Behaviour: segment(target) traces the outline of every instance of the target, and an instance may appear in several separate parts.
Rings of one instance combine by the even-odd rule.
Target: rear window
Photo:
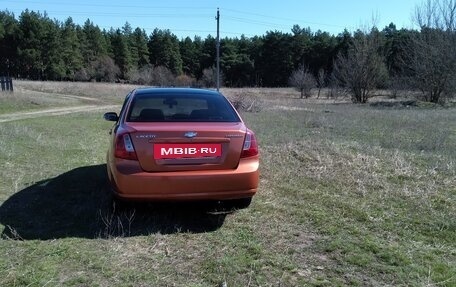
[[[239,122],[240,120],[233,108],[225,98],[221,96],[213,95],[185,94],[181,95],[153,94],[140,94],[135,96],[130,106],[126,121],[131,122]]]

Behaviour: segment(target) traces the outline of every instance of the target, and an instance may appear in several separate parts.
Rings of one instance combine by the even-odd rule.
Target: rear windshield
[[[188,94],[182,95],[139,94],[135,96],[130,106],[126,121],[131,122],[240,122],[239,118],[234,110],[227,100],[223,96],[211,95]]]

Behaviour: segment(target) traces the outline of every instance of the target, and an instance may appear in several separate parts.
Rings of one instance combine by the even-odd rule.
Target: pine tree
[[[129,71],[132,67],[130,51],[128,47],[127,39],[122,33],[120,29],[116,29],[118,30],[113,30],[109,32],[111,45],[112,49],[113,59],[115,63],[120,69],[120,75],[122,79],[126,79]]]
[[[199,51],[198,49],[190,37],[186,37],[183,41],[180,41],[180,52],[182,60],[183,72],[184,74],[196,77],[197,74],[200,68],[199,65]]]
[[[14,14],[7,11],[4,12],[0,11],[0,75],[6,75],[17,76],[18,68],[17,70],[18,58],[17,50],[20,34],[20,29],[19,31],[18,21],[14,18]]]
[[[130,45],[131,49],[130,49],[132,56],[132,61],[133,65],[139,68],[143,67],[149,64],[149,52],[147,42],[148,41],[146,32],[137,27],[134,31],[130,36]]]
[[[289,76],[291,75],[293,69],[293,65],[291,49],[292,35],[276,31],[274,32],[267,32],[266,36],[263,37],[263,45],[261,46],[258,67],[263,86],[274,87],[287,85]]]
[[[91,63],[103,56],[108,54],[108,44],[104,36],[99,27],[94,25],[88,18],[83,26],[82,30],[79,32],[79,37],[81,44],[81,53],[83,57],[84,65],[85,67],[89,67]]]
[[[45,80],[60,80],[64,79],[65,75],[65,64],[62,57],[62,42],[60,30],[60,22],[49,19],[46,14],[42,19],[43,34],[43,38],[41,40],[40,51],[41,49],[41,57],[43,64],[42,74],[41,78]]]
[[[41,52],[38,47],[41,47],[44,28],[41,19],[41,15],[32,11],[26,10],[19,16],[19,27],[21,32],[21,36],[19,40],[18,50],[19,64],[19,68],[22,72],[22,76],[26,78],[37,79],[42,79],[42,71],[44,67],[43,59],[41,57]]]
[[[254,64],[250,56],[251,45],[252,45],[251,41],[242,35],[240,39],[231,39],[227,38],[222,41],[222,54],[221,61],[222,69],[226,84],[230,86],[249,86],[254,85],[255,74],[254,73]]]
[[[208,35],[202,43],[201,50],[200,65],[201,73],[201,75],[203,70],[211,68],[215,66],[216,64],[216,39],[210,35]]]
[[[74,80],[75,73],[80,70],[83,66],[83,59],[81,51],[80,41],[78,37],[77,27],[70,16],[65,22],[62,27],[61,32],[61,55],[64,66],[64,78],[68,80]]]
[[[163,66],[171,70],[173,74],[178,75],[182,74],[182,59],[180,53],[179,45],[179,41],[177,37],[168,30],[155,29],[151,35],[148,45],[149,50],[150,62],[152,64],[155,66]]]

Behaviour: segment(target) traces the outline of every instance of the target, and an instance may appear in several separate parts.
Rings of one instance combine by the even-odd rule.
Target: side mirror
[[[118,117],[117,113],[113,112],[108,112],[106,113],[105,113],[103,117],[104,117],[105,120],[110,121],[118,121],[119,117]]]

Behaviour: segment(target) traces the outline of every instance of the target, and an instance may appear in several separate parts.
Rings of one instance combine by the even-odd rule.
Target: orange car
[[[179,88],[138,88],[127,95],[119,115],[113,112],[105,113],[104,119],[116,122],[110,132],[111,141],[107,156],[107,167],[108,177],[116,199],[125,200],[209,200],[236,202],[237,207],[247,207],[257,190],[259,179],[259,157],[257,141],[253,132],[247,128],[239,115],[227,99],[219,92],[201,89]]]

